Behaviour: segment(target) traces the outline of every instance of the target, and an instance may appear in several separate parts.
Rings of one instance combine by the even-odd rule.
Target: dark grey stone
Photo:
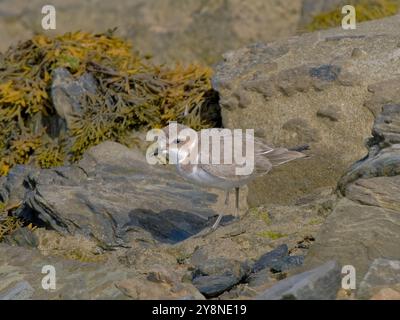
[[[197,233],[209,225],[218,213],[213,209],[218,197],[213,193],[195,186],[181,179],[171,167],[169,171],[163,166],[150,166],[142,153],[113,142],[106,142],[89,150],[81,161],[74,165],[51,169],[38,170],[33,173],[23,167],[13,170],[19,175],[11,174],[0,189],[1,194],[11,194],[15,184],[19,186],[17,190],[22,204],[15,214],[25,219],[50,228],[64,234],[73,234],[78,233],[94,239],[104,248],[123,246],[136,237],[142,237],[144,232],[150,234],[156,240],[167,243],[177,243]]]
[[[316,67],[310,69],[310,76],[318,79],[324,81],[335,81],[340,73],[341,72],[341,68],[339,66],[326,64],[328,65],[323,65]]]
[[[304,261],[304,256],[286,256],[281,259],[271,263],[271,267],[270,268],[272,272],[282,272],[302,265]]]
[[[209,298],[215,297],[226,291],[230,289],[238,283],[237,276],[230,274],[222,275],[202,276],[197,277],[192,281],[193,285],[206,297]]]
[[[282,260],[282,259],[288,255],[288,248],[286,244],[282,244],[273,250],[263,255],[257,260],[253,266],[252,271],[254,273],[266,268],[270,268],[275,264]]]

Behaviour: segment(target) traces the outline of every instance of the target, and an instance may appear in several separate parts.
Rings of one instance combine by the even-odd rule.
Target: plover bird
[[[162,130],[164,138],[158,141],[158,147],[154,154],[165,159],[167,163],[174,163],[179,174],[185,179],[201,186],[221,189],[225,191],[225,205],[227,205],[230,191],[235,189],[235,205],[236,211],[234,216],[239,220],[239,189],[253,180],[268,173],[272,168],[293,160],[306,157],[301,151],[308,149],[308,146],[303,146],[292,149],[270,147],[261,139],[241,130],[233,130],[216,128],[210,129],[204,129],[199,132],[177,123],[171,123]],[[224,214],[221,212],[209,232],[216,230]],[[252,170],[243,170],[249,164],[253,166]],[[243,157],[243,151],[247,151],[251,151]],[[227,154],[230,161],[224,161]],[[218,136],[217,140],[212,140],[213,136]],[[215,154],[220,161],[215,162]],[[211,139],[204,140],[204,137],[211,137]],[[253,147],[247,149],[247,145]],[[238,169],[243,169],[240,173]],[[237,153],[241,156],[236,157]],[[217,148],[214,147],[217,142]],[[238,158],[242,160],[239,163]]]

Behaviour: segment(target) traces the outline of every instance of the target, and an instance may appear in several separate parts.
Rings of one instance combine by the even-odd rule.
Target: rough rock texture
[[[33,299],[57,300],[62,299],[205,299],[192,284],[181,282],[182,272],[179,268],[171,269],[171,262],[167,253],[163,253],[163,261],[156,262],[155,257],[151,262],[142,260],[142,268],[138,269],[122,263],[116,259],[109,259],[105,262],[86,262],[58,257],[41,255],[39,251],[0,244],[0,300]],[[44,265],[54,266],[56,273],[56,290],[44,290],[42,286],[42,279],[46,274],[41,273]]]
[[[84,2],[77,0],[67,1],[57,0],[50,3],[56,7],[57,26],[56,33],[63,33],[78,30],[101,32],[118,27],[117,33],[130,39],[141,52],[153,54],[159,62],[191,62],[195,60],[205,63],[213,63],[219,60],[222,53],[258,40],[267,41],[294,34],[301,14],[301,0],[290,1],[276,0],[252,0],[243,2],[239,0],[187,0],[183,3],[179,0],[120,0],[112,2],[101,0]],[[43,0],[22,1],[2,0],[0,4],[0,50],[2,51],[17,40],[30,38],[35,32],[53,33],[42,29],[41,25]]]
[[[360,284],[359,288],[357,292],[357,297],[361,299],[366,299],[374,297],[378,298],[376,295],[380,294],[382,299],[386,295],[397,292],[397,300],[400,296],[400,260],[377,259],[374,260],[364,278]],[[382,290],[386,290],[383,293]]]
[[[252,298],[283,277],[287,269],[297,266],[302,260],[298,257],[306,255],[310,244],[334,203],[336,198],[331,189],[323,189],[299,200],[295,206],[267,206],[247,210],[242,206],[243,217],[240,222],[232,222],[229,214],[233,212],[234,202],[226,209],[222,192],[200,189],[180,179],[171,167],[148,167],[138,149],[130,149],[113,142],[105,142],[89,150],[81,161],[75,165],[43,170],[21,165],[13,168],[8,176],[0,180],[0,201],[7,203],[8,213],[22,217],[28,222],[33,222],[38,228],[32,232],[27,226],[6,236],[0,250],[0,268],[13,268],[0,273],[0,296],[4,298],[48,298],[48,292],[43,292],[38,281],[44,276],[36,271],[40,265],[55,264],[58,273],[70,273],[70,267],[77,271],[76,278],[82,279],[92,289],[84,293],[81,285],[61,285],[57,294],[50,297],[55,299],[70,298],[152,299],[161,298],[175,299],[212,298],[246,299]],[[218,230],[204,238],[191,236],[214,221],[213,216],[222,211],[227,214]],[[272,259],[274,263],[264,263],[268,253],[277,248],[284,248],[281,259]],[[60,277],[61,283],[77,281],[66,274]],[[254,263],[262,269],[252,273]],[[10,275],[19,275],[8,282]]]
[[[80,100],[88,93],[95,94],[97,87],[96,81],[90,73],[86,73],[76,80],[72,76],[66,68],[58,68],[53,71],[52,78],[53,76],[51,91],[52,102],[59,117],[65,121],[68,128],[71,129],[71,122],[74,116],[78,117],[83,111]]]
[[[369,154],[349,168],[347,172],[339,182],[339,190],[343,196],[325,222],[316,238],[317,240],[311,248],[305,262],[306,267],[314,266],[333,258],[343,265],[353,265],[356,269],[358,283],[362,280],[372,262],[376,259],[383,258],[396,260],[400,259],[400,174],[400,146],[399,141],[400,127],[400,105],[383,105],[383,111],[377,116],[372,132],[373,136],[367,143]]]
[[[40,227],[31,234],[24,228],[7,237],[7,243],[0,244],[0,297],[4,299],[137,299],[203,299],[202,291],[207,297],[222,299],[246,299],[253,298],[282,278],[281,273],[272,273],[269,267],[251,274],[252,267],[265,253],[280,247],[285,249],[284,259],[288,253],[306,255],[309,242],[317,232],[327,212],[320,197],[310,196],[295,207],[272,207],[253,210],[243,217],[240,223],[223,224],[217,231],[204,238],[191,237],[177,243],[160,242],[149,232],[140,231],[121,247],[114,247],[115,250],[104,250],[103,244],[90,234],[86,235],[78,231],[74,234],[66,233],[58,228],[50,231]],[[41,272],[41,267],[49,264],[55,266],[57,273],[57,291],[48,292],[42,289],[41,280],[44,276]],[[93,219],[86,227],[95,230],[100,228]],[[168,216],[164,214],[162,224],[168,221]],[[103,153],[103,161],[111,161],[106,158]],[[66,219],[60,211],[60,219]],[[120,190],[120,195],[124,194],[125,190]],[[109,229],[103,229],[107,235]]]
[[[293,162],[276,169],[263,178],[259,179],[249,186],[249,202],[251,206],[263,203],[287,203],[299,196],[323,186],[335,186],[338,180],[351,164],[365,155],[367,151],[363,142],[370,134],[370,130],[375,116],[380,113],[383,104],[399,102],[398,86],[399,78],[396,71],[399,66],[399,40],[397,31],[400,26],[400,15],[386,19],[358,24],[356,30],[333,29],[304,35],[268,44],[257,43],[238,50],[225,53],[223,62],[217,65],[213,85],[219,93],[222,110],[223,125],[230,128],[254,128],[256,134],[264,138],[272,145],[290,147],[306,143],[310,145],[310,158]],[[354,54],[355,50],[366,54]]]
[[[330,300],[335,299],[337,292],[339,289],[341,281],[340,268],[336,262],[331,261],[319,267],[297,275],[290,277],[279,282],[272,287],[256,297],[256,299],[267,300],[279,300],[283,299],[298,300]]]
[[[2,200],[19,196],[22,205],[15,214],[40,225],[45,225],[65,234],[80,234],[94,238],[104,247],[119,246],[129,242],[129,235],[143,237],[143,230],[152,235],[157,241],[173,243],[180,241],[202,230],[212,221],[211,217],[217,215],[218,195],[198,188],[180,179],[174,172],[158,167],[152,167],[147,164],[143,155],[116,143],[107,142],[91,149],[79,164],[46,170],[40,170],[18,167],[11,173],[1,189]],[[12,181],[16,180],[17,176],[20,180],[20,184],[13,183],[12,192],[8,192]],[[21,179],[25,172],[25,180]]]

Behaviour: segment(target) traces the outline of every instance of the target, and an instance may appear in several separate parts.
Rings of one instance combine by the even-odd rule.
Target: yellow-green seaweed
[[[153,64],[146,58],[134,51],[129,43],[115,36],[110,32],[102,34],[94,34],[82,32],[74,32],[55,37],[39,35],[8,49],[0,58],[0,175],[6,175],[15,164],[35,164],[43,168],[47,168],[78,160],[86,149],[108,139],[124,143],[128,134],[134,130],[162,127],[172,120],[178,121],[197,129],[213,125],[202,119],[202,107],[207,104],[208,93],[211,89],[211,69],[200,65],[176,66],[172,68]],[[50,91],[53,69],[63,66],[76,78],[87,72],[91,72],[98,83],[98,91],[94,94],[87,94],[82,98],[83,114],[76,117],[65,136],[52,136],[42,120],[53,116],[57,113],[52,103]]]

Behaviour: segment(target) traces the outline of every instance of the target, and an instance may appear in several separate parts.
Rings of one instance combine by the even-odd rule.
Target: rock
[[[162,300],[168,299],[193,300],[204,300],[204,298],[194,286],[189,283],[182,283],[171,280],[170,277],[166,282],[165,279],[156,281],[152,280],[152,278],[145,279],[144,277],[135,277],[137,278],[123,280],[116,283],[116,287],[127,296],[132,299],[139,300],[153,299]]]
[[[121,263],[117,257],[121,252],[116,255],[107,252],[103,254],[103,259],[96,262],[86,261],[85,257],[53,255],[42,255],[39,250],[7,245],[1,242],[0,247],[0,299],[45,299],[49,300],[68,299],[109,299],[113,300],[130,299],[205,299],[190,282],[183,282],[182,279],[185,269],[177,265],[164,248],[155,248],[151,253],[142,247],[131,248],[127,251],[136,251],[137,257],[135,262],[128,265]],[[44,275],[42,268],[47,265],[54,266],[56,274],[56,288],[51,290],[44,290],[41,285]]]
[[[400,77],[397,76],[390,79],[375,83],[368,86],[368,91],[373,95],[364,102],[364,106],[368,108],[375,117],[380,114],[382,110],[382,106],[389,104],[393,104],[400,103],[400,94],[397,89],[400,83]]]
[[[352,57],[355,58],[359,58],[364,57],[368,54],[365,51],[359,48],[354,48],[351,54]]]
[[[195,265],[195,269],[192,274],[193,277],[192,282],[197,289],[208,298],[215,297],[230,289],[247,277],[250,272],[250,266],[246,263],[235,260],[223,258],[213,258],[203,260]],[[196,261],[200,256],[198,252],[195,252],[192,257],[192,263]]]
[[[331,300],[335,299],[341,283],[341,277],[339,265],[335,261],[331,261],[314,269],[288,278],[280,281],[272,287],[256,297],[257,300],[279,300],[283,299],[308,300]]]
[[[399,174],[400,162],[400,145],[397,140],[400,132],[400,128],[397,124],[400,116],[400,105],[384,105],[382,113],[377,116],[372,131],[373,137],[366,142],[369,149],[368,155],[351,166],[338,183],[338,189],[343,196],[335,206],[332,213],[328,216],[316,237],[316,241],[311,247],[305,260],[305,267],[310,268],[329,260],[334,259],[343,265],[351,265],[355,267],[357,280],[359,283],[363,279],[374,260],[384,257],[388,259],[398,260],[399,256],[400,240],[398,236],[400,232],[400,198],[400,178]]]
[[[96,81],[90,73],[86,73],[76,80],[74,78],[68,70],[64,68],[55,68],[52,75],[51,96],[53,105],[58,115],[61,119],[65,120],[67,128],[71,129],[74,117],[79,117],[82,113],[85,107],[81,105],[86,94],[95,94],[97,89]]]
[[[57,299],[127,299],[115,286],[116,281],[135,276],[135,272],[122,267],[117,264],[112,264],[86,263],[74,260],[69,260],[58,257],[45,257],[36,250],[15,246],[11,246],[4,244],[0,244],[0,295],[1,299],[31,299],[35,300],[40,299],[50,300]],[[42,268],[47,265],[53,265],[56,271],[56,289],[48,291],[43,289],[41,285],[43,277]]]
[[[346,193],[346,188],[353,182],[360,178],[368,179],[383,176],[397,176],[400,172],[400,144],[395,144],[379,151],[371,150],[369,156],[351,166],[349,169],[341,179],[338,184],[340,190],[344,193]]]
[[[390,288],[382,288],[378,293],[373,296],[372,296],[370,300],[400,300],[400,292],[392,289]]]
[[[224,275],[202,276],[196,277],[193,281],[193,285],[205,296],[209,298],[215,297],[228,290],[238,283],[237,277],[231,274]]]
[[[246,280],[246,281],[250,287],[261,287],[267,285],[271,285],[275,283],[276,281],[273,277],[272,279],[269,269],[263,269],[255,273],[252,273]]]
[[[271,267],[271,271],[274,272],[283,272],[302,265],[304,261],[304,256],[287,256],[282,258],[282,259],[275,262],[272,262]]]
[[[288,248],[286,244],[284,244],[277,247],[277,248],[272,251],[268,252],[262,256],[255,262],[253,266],[252,271],[254,273],[266,268],[270,268],[280,261],[285,257],[288,255]]]
[[[337,80],[338,76],[339,75],[341,71],[341,67],[334,65],[329,64],[325,64],[320,66],[311,68],[310,71],[310,76],[314,78],[316,78],[323,81],[331,82]]]
[[[271,251],[266,253],[259,258],[253,265],[252,270],[252,274],[248,277],[246,281],[253,286],[258,284],[269,283],[270,279],[269,272],[277,273],[285,271],[301,265],[303,264],[304,258],[303,256],[289,256],[289,252],[287,244],[283,244]],[[267,273],[268,276],[266,276],[266,271]]]
[[[269,288],[276,284],[277,280],[277,279],[271,276],[271,273],[269,269],[263,269],[255,273],[252,273],[246,280],[247,283],[249,287],[254,289],[258,291],[259,292],[264,291]]]
[[[235,260],[231,260],[224,258],[217,258],[213,259],[207,259],[196,265],[193,274],[195,278],[199,276],[211,276],[218,275],[231,274],[236,278],[238,282],[248,275],[250,271],[250,267],[245,263]],[[196,258],[192,257],[192,261]]]
[[[26,176],[23,185],[27,194],[18,188],[22,204],[15,214],[29,221],[36,221],[63,234],[80,234],[93,239],[105,248],[125,245],[133,239],[149,234],[158,241],[168,243],[177,243],[197,233],[212,223],[212,217],[217,215],[218,195],[183,181],[174,171],[148,165],[139,151],[133,151],[117,143],[106,142],[91,149],[78,164],[46,170],[39,170]],[[11,183],[8,178],[0,192],[9,194],[8,187]],[[14,168],[10,176],[11,181],[15,178]]]
[[[342,193],[346,193],[346,189],[348,185],[360,178],[370,178],[382,176],[396,176],[399,172],[399,159],[400,127],[398,124],[400,117],[400,105],[396,104],[388,104],[381,107],[382,111],[376,118],[372,131],[373,137],[366,142],[369,149],[368,156],[353,164],[339,182],[339,188]]]
[[[316,241],[311,247],[305,260],[305,267],[310,268],[320,264],[333,258],[337,259],[342,265],[351,265],[355,267],[356,271],[357,281],[361,281],[373,259],[378,258],[383,255],[394,259],[398,258],[399,247],[398,234],[399,219],[397,211],[374,206],[362,205],[344,198],[337,205],[332,213],[326,220],[316,237]]]
[[[30,230],[27,228],[20,228],[16,230],[11,234],[5,237],[3,241],[6,243],[11,245],[15,245],[27,247],[37,247],[38,245],[38,239],[34,233]]]
[[[76,0],[72,0],[67,4],[60,0],[56,0],[52,2],[57,11],[57,29],[45,31],[50,34],[57,34],[79,30],[98,32],[103,32],[110,28],[118,27],[117,34],[127,38],[133,42],[135,48],[145,53],[153,54],[158,62],[172,64],[178,61],[185,63],[190,63],[194,61],[211,64],[219,60],[222,53],[229,50],[238,48],[257,39],[267,41],[295,34],[300,16],[302,1],[298,0],[292,2],[269,0],[250,0],[246,2],[235,0],[209,0],[201,2],[194,0],[187,0],[183,6],[180,1],[172,0],[121,0],[116,3],[110,3],[98,0],[86,3]],[[43,4],[38,0],[32,0],[28,5],[22,1],[6,1],[0,4],[0,34],[2,41],[0,45],[0,51],[5,50],[10,44],[14,44],[21,39],[27,39],[34,34],[44,32],[38,14]]]
[[[16,165],[10,171],[6,177],[0,177],[0,201],[9,205],[7,206],[16,206],[20,204],[23,200],[25,196],[26,190],[23,184],[25,179],[28,174],[38,170],[32,167],[23,165]]]
[[[368,142],[370,146],[377,144],[382,148],[384,148],[391,144],[396,144],[400,143],[400,125],[397,123],[400,119],[400,104],[389,104],[383,106],[383,110],[376,119],[372,130],[373,138]]]
[[[339,121],[340,117],[340,107],[333,105],[328,105],[330,106],[322,107],[317,111],[317,116],[328,119],[331,121],[335,122]]]
[[[18,283],[11,289],[11,290],[3,294],[0,293],[0,300],[29,300],[32,296],[34,292],[34,290],[30,284],[26,281],[22,281]]]
[[[359,285],[357,292],[357,297],[360,299],[381,299],[393,297],[395,299],[400,299],[400,260],[391,260],[379,258],[374,260],[364,278]]]
[[[375,118],[385,104],[400,104],[398,93],[398,79],[392,57],[398,56],[397,47],[389,44],[397,41],[396,28],[400,23],[399,17],[394,16],[378,22],[372,21],[358,24],[355,32],[350,35],[339,29],[334,29],[301,35],[288,41],[282,40],[266,44],[258,43],[230,52],[223,61],[216,65],[212,85],[220,93],[223,126],[229,128],[253,129],[271,145],[291,147],[304,144],[310,144],[309,158],[293,162],[272,170],[268,175],[249,184],[249,206],[256,206],[267,204],[291,204],[298,198],[324,187],[335,187],[338,181],[352,164],[366,154],[365,140],[370,137],[370,129]],[[238,95],[246,97],[246,110],[242,109],[239,105]],[[387,139],[397,139],[387,129]],[[355,59],[357,52],[361,52],[362,57]],[[394,122],[386,126],[397,126]]]
[[[291,135],[295,137],[296,137],[296,142],[300,143],[306,141],[311,142],[318,141],[319,139],[319,132],[312,127],[307,120],[300,118],[294,118],[289,120],[282,125],[282,129],[286,131]]]

